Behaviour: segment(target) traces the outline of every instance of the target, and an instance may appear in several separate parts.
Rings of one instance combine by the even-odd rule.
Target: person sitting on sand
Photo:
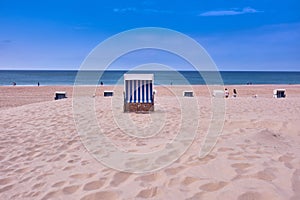
[[[236,89],[233,89],[233,97],[237,97],[237,93]]]
[[[225,98],[227,98],[229,97],[229,92],[227,88],[225,88],[225,94],[224,92]]]

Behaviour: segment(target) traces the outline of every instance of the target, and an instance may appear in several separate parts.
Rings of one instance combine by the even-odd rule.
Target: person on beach
[[[13,86],[16,86],[16,82],[13,82]]]
[[[233,89],[233,97],[237,97],[237,93],[236,89]]]
[[[38,86],[39,88],[40,84],[38,81]]]
[[[100,85],[103,85],[103,82],[101,80]]]
[[[225,88],[225,93],[224,91],[225,98],[228,98],[229,96],[229,92],[227,88]]]

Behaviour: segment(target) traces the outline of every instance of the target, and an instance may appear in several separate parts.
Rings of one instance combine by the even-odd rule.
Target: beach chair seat
[[[154,89],[153,91],[154,75],[152,74],[125,74],[124,77],[124,112],[135,112],[154,111]]]

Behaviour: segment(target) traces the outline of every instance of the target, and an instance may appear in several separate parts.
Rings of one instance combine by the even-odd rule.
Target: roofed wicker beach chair
[[[273,98],[285,98],[286,96],[285,92],[287,91],[284,89],[274,89],[273,92]]]
[[[54,99],[57,100],[67,98],[66,94],[68,94],[64,91],[57,91],[56,90]]]
[[[124,112],[137,112],[154,111],[154,92],[153,88],[154,80],[154,75],[152,74],[124,74]]]

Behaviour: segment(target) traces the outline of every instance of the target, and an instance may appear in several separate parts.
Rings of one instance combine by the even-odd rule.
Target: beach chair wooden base
[[[145,112],[154,111],[154,104],[150,103],[127,103],[125,104],[124,105],[124,112]]]

